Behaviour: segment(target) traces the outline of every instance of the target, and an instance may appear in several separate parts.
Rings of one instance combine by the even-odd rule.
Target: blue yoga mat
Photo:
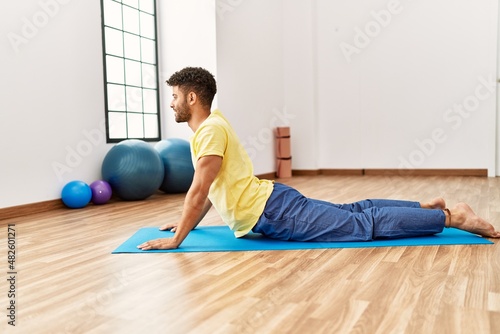
[[[189,252],[221,252],[244,251],[285,250],[344,248],[390,247],[397,246],[422,246],[445,245],[488,244],[493,244],[493,242],[471,233],[452,228],[444,229],[442,233],[430,236],[385,240],[377,240],[365,242],[307,242],[281,241],[267,238],[259,234],[251,233],[242,238],[236,238],[231,230],[226,226],[203,226],[191,231],[179,248],[171,250],[158,250],[142,251],[136,247],[147,240],[170,237],[174,234],[168,231],[161,231],[156,227],[150,227],[142,228],[111,253],[124,253]]]

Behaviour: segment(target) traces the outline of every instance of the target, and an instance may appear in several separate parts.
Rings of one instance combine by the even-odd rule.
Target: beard
[[[192,116],[190,108],[186,101],[183,102],[183,103],[179,105],[175,110],[174,108],[175,114],[175,121],[178,123],[184,122],[188,122]]]

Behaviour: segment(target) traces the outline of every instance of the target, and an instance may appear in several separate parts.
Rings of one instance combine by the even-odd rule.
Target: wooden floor
[[[64,210],[1,221],[2,270],[7,277],[7,224],[16,224],[16,329],[7,324],[8,282],[2,278],[0,285],[1,333],[316,333],[500,333],[500,242],[490,245],[411,247],[215,253],[155,254],[110,254],[114,249],[142,226],[157,226],[168,221],[174,222],[181,212],[183,196],[161,194],[140,202],[117,201],[101,206],[92,206],[79,210]],[[368,198],[384,198],[424,200],[443,195],[451,207],[458,201],[468,202],[479,214],[500,228],[500,178],[469,177],[314,176],[281,180],[311,197],[338,202],[350,202]],[[222,225],[213,208],[202,224]]]

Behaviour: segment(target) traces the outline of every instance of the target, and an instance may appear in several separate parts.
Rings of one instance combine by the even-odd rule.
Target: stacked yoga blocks
[[[278,127],[275,129],[276,145],[276,166],[277,170],[276,174],[278,178],[292,177],[291,158],[290,127]]]

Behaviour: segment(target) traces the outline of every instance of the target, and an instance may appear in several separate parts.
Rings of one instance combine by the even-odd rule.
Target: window
[[[156,0],[101,0],[105,91],[105,107],[108,143],[117,142],[126,139],[140,139],[150,141],[156,141],[160,139],[160,123],[157,54],[156,15]]]

